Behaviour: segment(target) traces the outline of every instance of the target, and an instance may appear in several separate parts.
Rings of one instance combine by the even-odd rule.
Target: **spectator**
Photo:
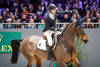
[[[86,15],[87,10],[89,10],[89,5],[87,3],[84,7],[83,14],[83,16],[87,16]]]
[[[4,28],[7,28],[5,29],[9,28],[13,28],[13,25],[10,23],[12,23],[12,19],[10,18],[9,18],[6,20],[8,24],[5,24]]]
[[[95,13],[95,17],[92,17],[92,21],[94,22],[98,22],[98,20],[100,17],[100,15],[98,11]]]
[[[39,5],[37,10],[37,14],[38,16],[42,16],[43,14],[42,6],[40,5]]]
[[[2,9],[0,9],[0,16],[2,12]]]
[[[79,9],[83,10],[83,5],[81,0],[77,3],[79,4]]]
[[[49,4],[49,1],[47,0],[42,0],[42,4],[46,5],[45,6],[46,9]]]
[[[41,3],[42,10],[43,12],[42,16],[44,16],[46,11],[46,7],[45,4]]]
[[[89,11],[91,10],[87,10],[86,12],[86,16],[84,17],[89,18],[93,17],[92,16],[91,12]]]
[[[34,23],[39,23],[41,22],[39,21],[41,21],[39,16],[36,14],[35,13],[33,20],[34,18]],[[38,28],[38,24],[36,26],[36,28]]]
[[[6,8],[7,17],[12,17],[10,16],[14,13],[10,12],[10,9],[8,8]]]
[[[79,7],[78,3],[74,3],[73,5],[73,9],[77,9],[78,11]]]
[[[15,10],[14,14],[16,18],[21,18],[21,13],[20,13],[18,8],[15,8]]]
[[[70,22],[70,18],[68,14],[64,14],[62,20],[60,21],[65,23],[68,22],[66,23]]]
[[[94,8],[94,7],[98,7],[96,6],[96,2],[93,2],[90,7],[91,12]]]
[[[15,23],[16,19],[15,15],[13,15],[11,16],[12,22],[13,23]]]
[[[14,28],[21,28],[21,24],[17,24],[22,22],[21,21],[19,18],[18,18],[15,23],[16,23],[14,26]]]
[[[24,14],[25,18],[24,19],[28,20],[29,16],[29,11],[28,13],[27,7],[25,7],[23,8],[22,17]]]
[[[93,28],[93,24],[85,24],[85,28]],[[86,21],[86,23],[91,23],[91,18],[87,18]]]
[[[62,6],[59,2],[57,9],[58,8],[57,10],[59,11],[63,11]]]
[[[26,23],[27,21],[26,17],[27,19],[26,15],[22,15],[22,19],[21,17],[22,21],[22,23]]]
[[[59,2],[57,9],[59,11],[63,11],[62,6]],[[57,19],[60,21],[62,19],[63,15],[61,14],[59,15],[57,15]]]
[[[0,23],[3,23],[3,19],[1,15],[0,18]]]
[[[31,4],[29,4],[28,12],[29,11],[31,13],[35,13],[34,6]]]
[[[32,18],[34,17],[34,13],[36,13],[34,8],[32,4],[29,4],[29,10],[28,8],[29,14],[29,18],[33,17]]]
[[[5,2],[3,2],[7,5],[5,6],[9,8],[12,6],[12,0],[5,0]]]
[[[6,22],[7,17],[8,19],[6,11],[3,11],[2,15],[2,19],[3,17],[5,24]]]
[[[42,24],[39,24],[38,27],[39,29],[43,29],[45,26],[43,18],[41,21]]]
[[[18,4],[15,2],[14,1],[12,8],[11,6],[11,10],[14,14],[16,8],[18,8]]]
[[[38,15],[36,14],[35,13],[33,20],[34,19],[35,24],[36,23],[39,23],[40,21],[40,19]]]
[[[20,27],[25,28],[26,27],[25,24],[26,23],[28,22],[26,15],[22,15],[22,22],[24,24]]]
[[[97,8],[95,6],[92,11],[93,18],[94,17],[96,17]]]
[[[76,22],[79,17],[80,19],[80,16],[77,9],[74,9],[73,11],[73,15],[71,20],[73,21],[71,22]]]
[[[98,20],[98,23],[100,23],[100,17]]]
[[[29,24],[28,23],[27,28],[29,28],[33,29],[34,28],[35,30],[36,26],[35,24]],[[30,23],[34,23],[34,19],[30,19],[29,22]]]
[[[1,15],[0,17],[0,23],[4,23],[3,22],[3,19]],[[0,29],[4,28],[3,27],[3,26],[4,25],[0,24]]]
[[[65,10],[69,10],[69,8],[66,4],[65,9]]]

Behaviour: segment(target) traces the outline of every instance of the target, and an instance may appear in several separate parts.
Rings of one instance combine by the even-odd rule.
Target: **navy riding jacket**
[[[52,30],[55,31],[56,25],[56,15],[55,17],[53,21],[49,16],[49,15],[48,13],[44,20],[45,22],[45,27],[43,31],[44,32],[48,30]],[[56,14],[57,15],[58,14],[68,14],[73,12],[69,10],[66,11],[57,11]]]
[[[45,26],[43,32],[48,31],[46,30],[50,30],[55,31],[56,25],[56,16],[53,21],[49,16],[49,13],[45,18],[44,20],[45,24]]]

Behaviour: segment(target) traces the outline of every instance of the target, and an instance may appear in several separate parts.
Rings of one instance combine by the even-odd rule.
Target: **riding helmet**
[[[48,6],[48,10],[51,10],[56,9],[56,5],[55,4],[51,4]]]

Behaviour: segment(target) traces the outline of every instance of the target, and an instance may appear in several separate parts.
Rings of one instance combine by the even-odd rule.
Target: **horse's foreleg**
[[[60,67],[67,67],[66,63],[65,63],[61,61],[58,61],[60,62],[56,62],[58,63]]]
[[[60,67],[67,67],[66,63],[59,63]]]
[[[32,67],[32,63],[30,62],[28,62],[27,67]]]
[[[43,67],[41,66],[42,64],[42,63],[41,59],[37,56],[35,56],[36,63],[36,67]]]
[[[81,67],[81,66],[77,57],[73,59],[72,58],[72,62],[75,66],[76,67]]]
[[[27,67],[32,67],[32,65],[28,64],[27,63]]]

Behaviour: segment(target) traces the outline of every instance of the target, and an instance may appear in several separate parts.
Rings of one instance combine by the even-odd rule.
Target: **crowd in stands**
[[[90,22],[96,23],[100,23],[100,0],[0,0],[0,23],[8,23],[10,23],[9,24],[0,25],[0,28],[22,28],[23,26],[27,28],[43,28],[44,26],[43,24],[45,23],[43,19],[47,15],[48,11],[48,6],[50,3],[54,3],[57,7],[58,9],[56,10],[60,11],[73,10],[73,13],[71,14],[63,14],[57,15],[58,23],[69,23],[73,21],[75,21],[79,18],[85,18],[83,22],[86,23],[92,23]],[[42,24],[32,24],[24,25],[24,22],[25,23],[44,23]],[[87,29],[88,26],[89,27],[91,28],[95,25],[89,24],[91,25],[85,25]],[[18,24],[16,23],[22,23],[23,23],[23,25]],[[17,24],[13,24],[15,25],[10,24],[11,23],[15,23]],[[63,26],[65,26],[64,24]]]

